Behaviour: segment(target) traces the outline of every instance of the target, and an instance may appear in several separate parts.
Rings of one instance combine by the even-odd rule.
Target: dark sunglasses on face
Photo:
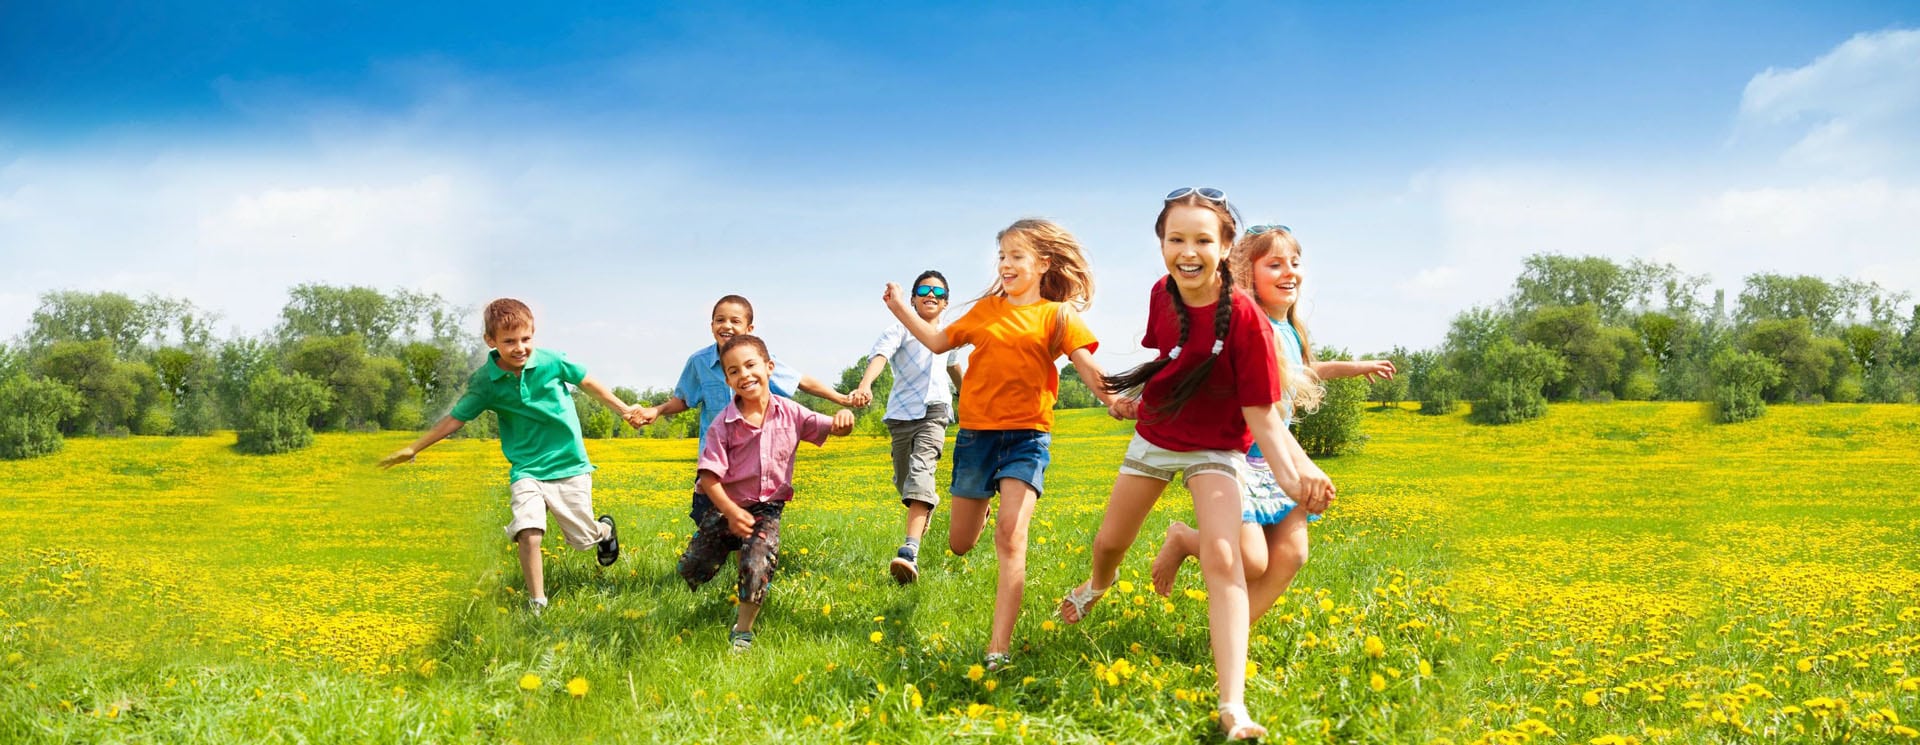
[[[917,297],[925,297],[930,295],[937,299],[943,299],[947,297],[948,293],[947,289],[943,287],[922,284],[915,287],[913,293]]]

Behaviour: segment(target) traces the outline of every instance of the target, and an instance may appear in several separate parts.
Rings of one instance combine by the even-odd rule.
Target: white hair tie
[[[1213,344],[1211,352],[1212,355],[1217,356],[1223,351],[1224,345],[1223,340],[1216,340]]]
[[[1169,360],[1177,360],[1180,355],[1181,348],[1177,347],[1171,351],[1168,356]]]

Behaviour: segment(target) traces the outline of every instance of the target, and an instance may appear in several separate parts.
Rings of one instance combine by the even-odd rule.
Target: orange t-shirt
[[[1077,313],[1065,313],[1066,326],[1058,349],[1047,349],[1063,303],[1044,301],[1015,306],[1004,297],[992,296],[977,301],[967,313],[944,330],[955,346],[973,345],[961,386],[958,423],[961,428],[976,430],[1050,430],[1053,420],[1052,411],[1058,396],[1058,373],[1053,361],[1083,347],[1097,352],[1098,341]]]

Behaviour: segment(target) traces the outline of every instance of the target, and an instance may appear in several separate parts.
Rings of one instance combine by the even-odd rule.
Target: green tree
[[[181,347],[169,346],[154,350],[150,358],[160,388],[172,402],[172,433],[182,435],[205,435],[220,425],[214,388],[216,378],[215,361],[205,347]]]
[[[1085,385],[1074,366],[1069,363],[1059,373],[1058,397],[1056,401],[1055,410],[1093,408],[1100,406],[1098,399]],[[946,374],[943,370],[938,374]]]
[[[1609,332],[1602,324],[1599,311],[1593,303],[1569,307],[1551,306],[1537,309],[1521,323],[1518,334],[1521,341],[1534,343],[1553,351],[1566,361],[1568,374],[1547,385],[1546,395],[1554,400],[1593,399],[1606,392],[1609,397],[1620,377],[1627,350],[1622,348],[1622,337]]]
[[[136,367],[120,363],[114,356],[113,342],[105,338],[90,341],[63,341],[52,344],[38,359],[36,365],[39,375],[64,383],[80,396],[82,404],[62,425],[63,434],[126,434],[129,430],[129,423],[137,417],[143,383]]]
[[[1397,374],[1391,378],[1380,378],[1367,383],[1367,400],[1377,402],[1384,408],[1398,407],[1399,403],[1407,399],[1410,389],[1410,379],[1407,372],[1411,366],[1410,355],[1404,348],[1396,347],[1389,352],[1368,358],[1379,358],[1392,360]]]
[[[104,341],[114,357],[132,357],[153,329],[155,319],[151,308],[122,294],[109,292],[93,293],[62,291],[42,294],[40,306],[33,313],[26,336],[29,346],[41,350],[63,342]],[[78,391],[84,399],[87,393]]]
[[[599,401],[579,388],[572,388],[572,397],[583,438],[603,439],[615,436],[616,430],[621,424],[619,418]]]
[[[1457,410],[1463,386],[1462,376],[1457,371],[1443,364],[1435,364],[1419,377],[1411,381],[1419,389],[1420,413],[1430,415],[1442,415],[1449,414]]]
[[[59,424],[77,413],[82,405],[79,395],[59,381],[16,374],[0,382],[0,459],[21,459],[50,454],[58,451],[64,446]]]
[[[337,287],[323,284],[307,283],[291,288],[288,302],[281,311],[281,323],[277,331],[282,341],[293,342],[310,337],[351,338],[371,349],[385,349],[405,322],[407,309],[376,289],[361,286]]]
[[[1855,303],[1861,291],[1861,286],[1850,283],[1832,283],[1815,276],[1789,276],[1763,273],[1748,276],[1739,299],[1738,319],[1743,325],[1752,326],[1764,321],[1782,321],[1801,319],[1807,321],[1811,331],[1824,334],[1831,330],[1844,313]]]
[[[286,358],[289,369],[321,383],[329,391],[328,402],[312,412],[314,428],[322,430],[366,430],[376,428],[390,402],[389,389],[398,379],[403,385],[406,375],[403,367],[395,360],[381,366],[368,356],[364,341],[355,335],[334,337],[322,336],[308,337],[295,343]]]
[[[1835,338],[1814,336],[1811,321],[1804,317],[1762,319],[1752,324],[1743,338],[1744,349],[1762,354],[1780,367],[1784,373],[1777,381],[1767,387],[1763,394],[1768,402],[1825,400],[1830,392],[1830,387],[1837,382],[1836,369],[1844,375],[1849,363],[1845,345]]]
[[[1712,399],[1715,420],[1722,423],[1746,421],[1763,416],[1765,409],[1763,391],[1776,384],[1784,375],[1782,368],[1776,362],[1757,352],[1725,349],[1714,357],[1710,367]]]
[[[1624,311],[1635,294],[1633,279],[1627,269],[1604,257],[1572,257],[1548,254],[1535,254],[1524,259],[1522,273],[1515,279],[1515,291],[1510,303],[1517,315],[1527,315],[1544,308],[1589,306],[1609,312]]]
[[[1348,378],[1324,381],[1326,392],[1317,410],[1295,418],[1291,428],[1303,449],[1312,457],[1327,457],[1357,453],[1362,450],[1367,439],[1360,427],[1367,390],[1365,383],[1358,379]],[[1343,349],[1321,348],[1316,355],[1318,359],[1327,361],[1352,359]]]
[[[215,358],[213,390],[221,421],[238,429],[243,418],[252,381],[264,370],[278,367],[278,352],[273,346],[260,339],[243,337],[228,340],[219,345]]]
[[[310,418],[327,403],[328,392],[322,384],[300,373],[285,374],[276,368],[269,367],[258,372],[250,382],[238,430],[236,448],[243,452],[257,454],[271,454],[288,452],[310,446],[315,435],[309,424]]]
[[[1500,340],[1511,340],[1511,318],[1492,308],[1476,307],[1456,315],[1452,321],[1443,346],[1444,363],[1462,374],[1462,393],[1471,398],[1476,396],[1483,390],[1484,376],[1479,373],[1484,369],[1486,353]]]
[[[1477,421],[1490,424],[1505,424],[1533,419],[1544,415],[1547,401],[1543,393],[1544,388],[1565,376],[1567,367],[1565,362],[1558,354],[1536,343],[1517,344],[1511,339],[1501,338],[1488,349],[1485,359],[1484,395],[1476,401],[1472,414]]]

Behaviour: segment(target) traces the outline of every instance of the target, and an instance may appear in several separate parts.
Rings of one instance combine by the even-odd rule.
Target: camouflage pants
[[[704,510],[696,508],[695,520],[698,527],[678,563],[678,572],[692,590],[714,578],[730,552],[738,551],[739,584],[738,597],[743,602],[764,604],[777,562],[781,516],[785,505],[784,501],[749,505],[744,508],[756,519],[751,535],[743,540],[730,532],[725,516],[709,504]]]

